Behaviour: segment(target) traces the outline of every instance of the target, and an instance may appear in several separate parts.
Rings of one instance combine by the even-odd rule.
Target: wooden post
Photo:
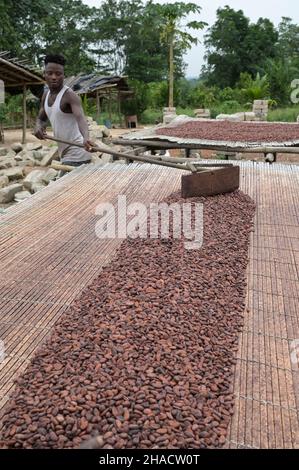
[[[169,52],[169,102],[168,106],[173,108],[174,104],[174,43],[173,45],[174,39],[173,34],[170,35]]]
[[[120,92],[118,92],[118,110],[119,120],[119,124],[122,125],[121,110],[121,101]]]
[[[112,121],[112,117],[111,104],[111,93],[109,89],[109,98],[108,102],[109,110],[109,118],[110,122]]]
[[[26,134],[27,122],[26,97],[26,86],[24,83],[23,88],[23,129],[22,140],[22,144],[25,144],[26,142]]]
[[[98,120],[100,116],[100,101],[99,92],[97,89],[96,94],[96,108],[97,110],[96,114]]]

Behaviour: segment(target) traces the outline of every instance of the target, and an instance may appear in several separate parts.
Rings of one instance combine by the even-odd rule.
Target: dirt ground
[[[12,129],[8,130],[4,130],[4,138],[5,139],[4,143],[0,143],[0,148],[2,147],[6,147],[16,142],[21,142],[22,140],[22,129]],[[121,128],[123,129],[111,129],[111,133],[113,138],[116,138],[123,134],[128,132],[130,130],[126,128]],[[39,141],[36,137],[32,135],[32,130],[28,128],[26,135],[26,143],[33,143]],[[45,140],[42,144],[46,146],[48,145],[52,145],[54,144],[50,141]]]

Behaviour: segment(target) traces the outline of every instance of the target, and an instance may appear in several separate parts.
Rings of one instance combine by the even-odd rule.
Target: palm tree
[[[191,21],[186,24],[182,27],[179,23],[191,13],[196,13],[200,15],[201,7],[193,3],[175,2],[171,4],[163,4],[155,5],[163,21],[163,28],[161,34],[161,39],[168,45],[169,63],[169,108],[174,106],[173,94],[174,78],[174,50],[176,47],[180,47],[184,50],[191,48],[192,44],[197,44],[198,40],[185,30],[186,28],[198,30],[203,28],[207,25],[205,22]]]

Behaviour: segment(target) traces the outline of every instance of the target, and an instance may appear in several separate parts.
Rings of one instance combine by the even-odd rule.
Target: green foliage
[[[292,80],[298,77],[298,68],[286,59],[281,59],[271,60],[269,59],[266,63],[266,70],[269,81],[269,86],[270,96],[274,99],[279,103],[283,105],[290,103],[291,88],[291,84]]]
[[[279,36],[277,49],[279,57],[290,62],[298,62],[299,56],[299,25],[292,23],[292,19],[288,17],[283,17],[278,27],[278,32]]]
[[[244,105],[240,104],[238,101],[234,100],[228,100],[220,103],[218,103],[211,107],[211,117],[215,119],[218,114],[233,114],[239,112],[244,112]]]
[[[210,27],[205,38],[205,44],[207,48],[206,58],[207,64],[203,70],[205,76],[209,83],[217,85],[222,88],[227,87],[233,87],[238,80],[241,72],[248,72],[254,75],[262,69],[267,58],[275,57],[276,51],[276,42],[278,38],[278,34],[273,25],[268,19],[260,18],[256,24],[252,24],[244,14],[242,10],[236,11],[228,6],[217,9],[217,19],[214,25]]]
[[[269,80],[267,74],[261,77],[259,73],[257,73],[254,79],[247,73],[242,73],[240,77],[239,87],[241,88],[241,92],[244,98],[244,101],[253,103],[254,100],[258,100],[269,99],[270,85]]]
[[[268,121],[285,122],[296,122],[297,118],[299,114],[299,105],[295,106],[294,106],[283,108],[279,108],[272,110],[269,111],[268,116]]]
[[[142,82],[135,80],[130,80],[129,83],[130,87],[134,90],[134,95],[133,97],[122,102],[121,109],[122,113],[126,115],[135,115],[140,116],[144,112],[148,105],[148,85]]]
[[[196,13],[200,15],[201,7],[193,3],[175,2],[174,3],[168,4],[169,3],[155,5],[151,4],[156,10],[159,16],[162,20],[162,26],[160,35],[161,39],[168,46],[169,60],[169,97],[168,106],[174,106],[174,51],[177,50],[184,52],[190,48],[193,44],[197,44],[197,39],[189,33],[190,29],[198,30],[203,28],[207,23],[195,21],[188,22],[184,27],[180,23],[191,13]]]
[[[151,0],[103,0],[98,8],[91,8],[80,0],[57,0],[51,3],[44,0],[23,0],[17,4],[11,0],[0,0],[1,17],[0,28],[0,50],[9,50],[13,56],[28,58],[31,63],[42,65],[43,56],[49,52],[65,54],[67,60],[66,75],[96,71],[103,74],[126,74],[135,93],[133,98],[122,103],[122,113],[135,114],[146,123],[152,123],[161,118],[162,108],[168,105],[170,92],[178,111],[191,116],[195,108],[203,107],[211,109],[213,118],[220,113],[230,113],[251,109],[252,100],[267,98],[274,109],[269,113],[270,119],[289,120],[294,121],[298,110],[295,106],[290,106],[291,81],[299,76],[299,25],[284,16],[276,29],[266,17],[251,23],[241,10],[234,10],[228,6],[218,9],[215,23],[211,25],[205,38],[206,52],[206,64],[201,79],[189,81],[184,78],[184,53],[197,42],[192,32],[203,27],[203,22],[188,20],[188,14],[200,16],[201,10],[197,3],[181,2],[157,3]],[[8,97],[6,103],[0,108],[1,118],[5,124],[21,123],[22,97]],[[119,121],[117,105],[113,103],[110,110],[105,99],[101,105],[101,120],[109,118],[110,112],[113,123]],[[83,106],[86,114],[96,116],[95,100],[83,98]],[[29,114],[36,114],[37,102],[27,100]]]
[[[161,123],[163,118],[162,113],[162,111],[157,109],[147,108],[142,114],[140,120],[142,124],[147,125],[152,125],[157,123]]]
[[[22,96],[20,95],[10,96],[6,95],[5,103],[1,104],[1,120],[4,125],[19,125],[22,121]]]

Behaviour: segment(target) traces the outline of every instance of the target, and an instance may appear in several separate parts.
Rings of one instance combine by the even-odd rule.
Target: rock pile
[[[25,199],[44,187],[56,178],[58,172],[53,169],[46,168],[51,165],[51,161],[58,156],[57,146],[48,147],[39,142],[35,143],[30,143],[23,145],[19,143],[15,143],[8,147],[0,148],[0,204],[9,203],[15,201],[17,202]],[[34,184],[28,186],[27,181],[29,177]],[[41,170],[36,170],[35,167],[41,167]]]
[[[56,162],[58,155],[58,149],[55,143],[50,146],[42,145],[42,142],[24,144],[18,143],[14,143],[8,147],[0,147],[0,204],[19,202],[29,197],[34,193],[40,190],[59,177],[59,172],[50,167],[52,162]],[[93,164],[103,165],[116,161],[119,163],[127,163],[127,159],[117,159],[112,155],[105,153],[105,149],[110,150],[120,151],[120,147],[106,144],[102,141],[110,137],[110,131],[107,127],[98,125],[92,118],[88,117],[88,121],[91,140],[102,147],[103,151],[92,154],[91,160]],[[35,167],[42,167],[37,169]]]

